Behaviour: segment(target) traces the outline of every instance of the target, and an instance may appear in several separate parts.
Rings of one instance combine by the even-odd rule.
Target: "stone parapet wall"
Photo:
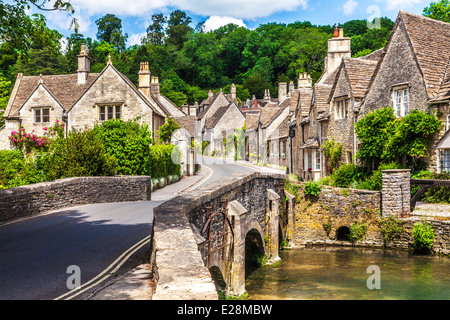
[[[2,190],[0,190],[0,223],[15,219],[26,217],[54,210],[87,204],[132,201],[151,201],[151,178],[147,176],[117,176],[115,177],[82,177],[68,178]]]
[[[218,212],[222,210],[229,210],[229,205],[238,202],[247,210],[255,214],[251,215],[256,219],[264,217],[267,198],[267,189],[274,189],[283,194],[283,182],[286,176],[281,174],[268,174],[256,172],[236,174],[211,184],[206,187],[196,189],[166,202],[154,209],[153,236],[151,264],[156,284],[156,289],[153,295],[153,300],[193,300],[203,300],[218,299],[216,284],[208,267],[204,250],[206,243],[205,238],[202,234],[202,229],[207,222],[207,212]],[[217,227],[212,224],[212,232]],[[237,215],[228,213],[234,215],[237,222]]]

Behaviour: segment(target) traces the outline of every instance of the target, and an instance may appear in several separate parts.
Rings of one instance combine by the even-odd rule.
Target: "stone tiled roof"
[[[112,67],[119,75],[136,93],[156,114],[164,116],[160,110],[158,110],[161,106],[155,102],[156,106],[152,105],[148,98],[141,92],[137,88],[126,76],[118,71],[112,65],[108,65],[101,73],[89,73],[87,80],[85,84],[78,84],[78,74],[34,76],[24,76],[21,74],[18,75],[7,109],[4,116],[8,118],[18,117],[20,109],[41,83],[66,111],[69,111],[103,73],[108,67]]]
[[[182,116],[184,117],[180,117],[174,118],[174,120],[179,126],[180,124],[180,128],[187,130],[191,135],[193,138],[195,134],[195,125],[196,117],[194,116]]]
[[[79,99],[99,76],[99,73],[90,73],[86,83],[82,85],[77,85],[78,78],[78,74],[57,75],[35,76],[24,76],[21,74],[18,75],[14,89],[7,109],[5,113],[5,117],[19,117],[19,110],[37,88],[41,82],[50,93],[61,105],[65,110],[69,110]]]
[[[301,113],[303,117],[308,116],[312,100],[313,90],[312,88],[302,88],[298,89],[300,93],[300,103]]]
[[[233,104],[233,103],[228,104],[230,105],[219,107],[217,110],[213,115],[213,116],[206,119],[206,129],[211,129],[215,127],[220,120]]]
[[[403,23],[406,30],[418,63],[422,72],[427,89],[428,95],[430,99],[441,93],[441,86],[444,82],[450,57],[450,24],[407,12],[399,11],[399,18]]]
[[[336,77],[331,91],[328,100],[329,104],[340,77],[347,77],[351,90],[351,94],[353,98],[363,98],[368,88],[373,75],[376,69],[378,62],[374,60],[368,60],[357,58],[344,58],[339,68],[339,71]]]
[[[329,107],[328,100],[331,92],[332,86],[328,84],[316,84],[313,88],[313,104],[317,107],[317,111],[320,112],[326,111]]]
[[[259,125],[260,117],[260,113],[246,113],[245,117],[246,125],[246,130],[257,130]]]
[[[261,118],[261,123],[263,128],[264,128],[270,125],[284,110],[284,108],[274,107],[264,107],[263,109],[262,107]]]

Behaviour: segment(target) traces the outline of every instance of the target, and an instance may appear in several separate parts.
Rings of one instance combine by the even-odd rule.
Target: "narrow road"
[[[70,296],[67,284],[73,274],[73,269],[67,269],[72,266],[79,268],[81,285],[85,285],[102,273],[113,277],[111,269],[116,271],[119,264],[118,260],[136,244],[150,235],[153,217],[153,208],[168,200],[197,181],[194,177],[185,177],[179,182],[156,191],[152,193],[152,201],[144,202],[129,202],[87,205],[66,209],[0,226],[0,300],[11,299],[46,300]],[[197,186],[204,186],[237,172],[246,172],[257,171],[255,169],[214,158],[215,161],[204,161],[210,172]],[[148,246],[133,256],[133,260],[148,259]],[[125,267],[132,269],[141,263],[131,263],[124,260],[123,272]]]

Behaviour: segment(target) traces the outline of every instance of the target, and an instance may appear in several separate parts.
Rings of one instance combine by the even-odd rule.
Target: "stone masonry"
[[[410,173],[410,169],[397,169],[393,170],[386,170],[382,171],[382,216],[387,217],[390,215],[398,216],[409,215],[411,211],[410,204],[411,200],[410,185],[410,181],[411,177]]]
[[[54,210],[87,204],[132,201],[151,201],[151,178],[147,176],[118,176],[116,177],[90,177],[68,178],[2,190],[0,190],[0,223],[10,220],[34,215]]]

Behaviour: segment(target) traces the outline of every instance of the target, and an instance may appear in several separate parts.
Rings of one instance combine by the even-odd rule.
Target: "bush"
[[[403,231],[403,224],[405,223],[399,220],[394,216],[390,214],[389,218],[384,219],[380,221],[380,227],[381,227],[380,231],[383,236],[385,244],[386,243],[388,243],[400,235]]]
[[[353,243],[363,240],[365,238],[367,230],[367,225],[365,224],[360,224],[354,223],[349,227],[350,232],[348,236],[348,240]]]
[[[434,231],[432,227],[428,222],[424,221],[422,222],[418,222],[414,224],[412,236],[413,240],[413,245],[416,250],[419,251],[429,250],[432,247],[433,241],[435,237]]]
[[[154,145],[149,148],[150,162],[149,160],[148,165],[147,172],[153,179],[170,176],[179,176],[181,168],[180,163],[180,155],[178,147],[171,145]]]
[[[350,187],[352,183],[356,180],[358,172],[358,168],[355,165],[351,164],[344,164],[346,165],[342,165],[339,169],[334,172],[332,176],[333,182],[333,186],[335,187],[346,188]]]
[[[47,181],[68,177],[93,176],[110,176],[115,174],[115,160],[112,156],[108,154],[101,140],[93,129],[85,131],[71,131],[66,138],[58,138],[52,144],[48,153],[38,159],[38,165],[44,171]]]
[[[12,188],[24,185],[42,182],[43,178],[41,172],[37,167],[35,161],[31,158],[25,159],[21,151],[15,150],[0,150],[0,189]]]
[[[148,175],[148,169],[151,156],[150,153],[150,146],[153,141],[151,133],[147,124],[140,124],[137,119],[128,121],[124,121],[120,119],[112,119],[95,126],[94,130],[96,134],[101,140],[107,152],[116,159],[116,166],[117,174],[128,175]]]
[[[400,169],[403,167],[402,166],[394,162],[393,162],[385,164],[381,164],[378,169],[378,170],[374,171],[370,177],[366,180],[368,184],[367,183],[368,190],[372,190],[381,191],[382,189],[382,171],[385,170]]]
[[[321,185],[319,184],[321,183],[308,181],[305,186],[304,193],[307,195],[316,197],[319,196],[319,195],[321,191]]]

